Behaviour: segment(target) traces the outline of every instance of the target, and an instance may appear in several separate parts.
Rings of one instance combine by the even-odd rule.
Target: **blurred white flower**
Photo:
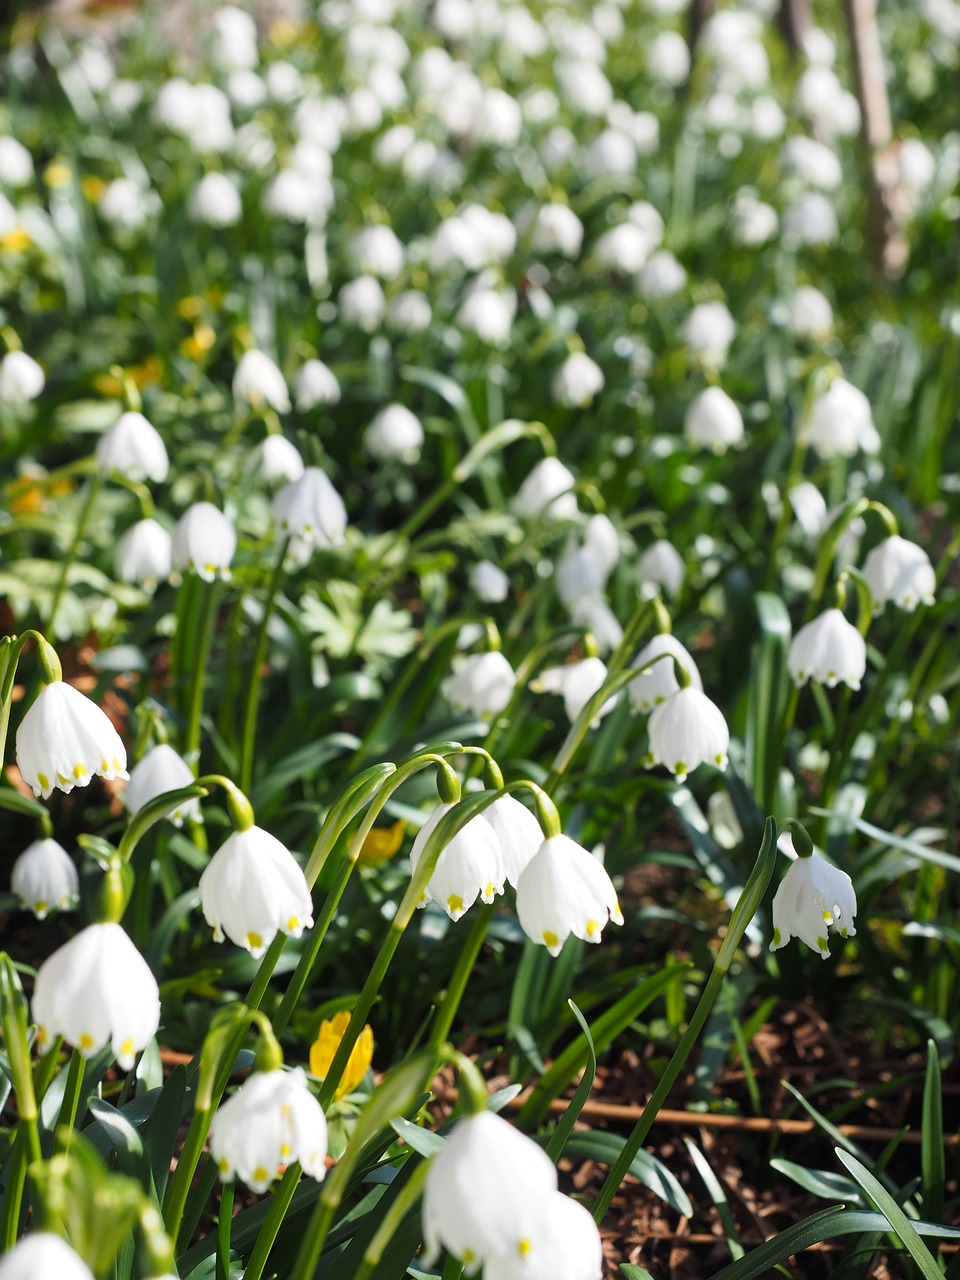
[[[317,547],[327,547],[342,544],[348,517],[342,498],[323,470],[318,467],[306,467],[302,475],[279,490],[273,498],[272,511],[275,523],[284,536],[296,536]]]
[[[10,889],[39,920],[43,920],[52,909],[73,910],[79,902],[79,878],[76,866],[65,849],[55,839],[47,837],[33,842],[17,857],[11,870]]]
[[[10,135],[0,135],[0,186],[19,188],[26,187],[34,180],[34,167],[31,154],[23,144]]]
[[[583,116],[599,118],[605,114],[613,99],[613,90],[609,80],[595,60],[581,57],[569,58],[557,58],[554,69],[558,89],[563,100],[572,112]]]
[[[526,477],[511,504],[513,510],[519,517],[531,519],[546,515],[554,519],[570,519],[577,515],[577,501],[574,491],[575,479],[571,472],[555,457],[546,457],[538,463]]]
[[[225,173],[209,172],[201,178],[191,195],[189,205],[190,216],[195,220],[216,228],[232,226],[239,222],[242,215],[242,202],[239,189],[235,181]]]
[[[230,566],[236,547],[236,533],[229,518],[210,502],[193,503],[178,521],[172,534],[172,563],[175,570],[196,572],[204,581],[213,582],[218,576],[225,580],[230,578]]]
[[[155,585],[169,576],[172,565],[172,539],[166,529],[151,517],[137,523],[124,533],[117,543],[114,558],[114,569],[116,577],[122,582],[133,583],[152,590]]]
[[[338,305],[340,317],[344,325],[371,333],[378,328],[386,309],[386,300],[380,284],[372,275],[362,275],[343,285],[338,296]]]
[[[787,663],[790,674],[796,684],[802,687],[809,679],[833,687],[841,681],[854,690],[858,690],[866,668],[866,648],[864,639],[856,627],[847,621],[840,609],[832,608],[825,611],[799,630],[791,642]]]
[[[130,814],[136,814],[143,806],[164,793],[191,785],[195,781],[193,771],[168,743],[160,743],[147,752],[131,770],[129,780],[122,794],[123,805]],[[182,802],[166,816],[176,827],[181,827],[186,819],[201,822],[202,818],[199,797]]]
[[[806,536],[812,538],[817,537],[826,527],[829,522],[826,502],[819,490],[811,482],[801,481],[789,489],[786,496],[797,521]]]
[[[427,295],[420,290],[412,289],[401,292],[389,301],[386,313],[385,321],[388,328],[397,333],[408,335],[414,335],[428,328],[432,319],[432,309]]]
[[[140,412],[128,411],[99,438],[95,451],[96,461],[104,472],[118,472],[127,479],[134,481],[149,480],[160,484],[166,479],[169,469],[169,460],[162,438],[150,422]]]
[[[715,301],[696,305],[685,319],[681,332],[684,341],[690,349],[707,363],[719,367],[725,363],[728,351],[736,333],[736,325],[727,307],[721,302]]]
[[[556,1168],[541,1147],[494,1113],[485,1111],[459,1119],[444,1144],[428,1165],[422,1206],[426,1266],[436,1259],[442,1246],[462,1261],[468,1274],[503,1257],[520,1258],[533,1268],[539,1259],[533,1252],[533,1241],[544,1237],[557,1184]]]
[[[936,161],[933,154],[925,143],[916,138],[906,138],[901,143],[897,153],[897,163],[901,183],[915,196],[921,194],[932,184],[936,171]]]
[[[811,445],[822,458],[852,457],[860,448],[869,453],[878,452],[880,441],[873,422],[870,402],[863,392],[841,377],[836,377],[824,393],[816,397],[811,405],[806,419],[801,426],[801,440]]]
[[[234,106],[243,111],[253,112],[267,100],[267,86],[262,76],[250,68],[238,68],[228,74],[226,82],[226,92]]]
[[[685,577],[685,568],[683,560],[676,548],[667,540],[661,539],[654,542],[641,556],[638,565],[638,577],[641,587],[662,589],[671,597],[677,597],[682,590]]]
[[[294,387],[296,407],[299,412],[306,412],[318,406],[338,403],[341,397],[341,389],[337,377],[327,365],[318,359],[308,359],[295,376]]]
[[[520,874],[542,845],[544,836],[538,820],[533,813],[511,795],[505,795],[498,798],[482,812],[482,816],[492,827],[499,843],[505,879],[516,888]]]
[[[516,684],[515,673],[504,655],[497,650],[468,656],[461,660],[452,675],[446,678],[441,685],[444,696],[456,711],[467,711],[479,719],[489,720],[500,714],[508,705]]]
[[[568,407],[588,407],[604,387],[604,375],[602,369],[592,358],[582,351],[574,351],[569,354],[554,375],[551,386],[553,398],[558,404]]]
[[[811,286],[802,285],[797,287],[790,299],[789,306],[788,327],[795,337],[809,339],[815,342],[823,341],[831,335],[833,327],[833,312],[830,302],[821,291]]]
[[[742,440],[744,432],[742,415],[733,400],[719,386],[711,386],[698,394],[688,407],[684,419],[684,435],[688,443],[695,447],[707,448],[718,454],[725,452],[727,448],[737,444]]]
[[[874,614],[882,612],[885,605],[891,602],[909,612],[914,611],[918,604],[932,605],[935,599],[936,575],[927,553],[919,546],[899,536],[894,535],[886,538],[869,552],[863,565],[863,575],[871,590]]]
[[[271,433],[266,436],[251,453],[251,465],[260,478],[268,482],[283,481],[287,482],[299,479],[305,470],[302,457],[295,445],[281,434]]]
[[[303,871],[291,852],[276,838],[256,825],[241,831],[234,831],[211,858],[199,880],[200,901],[204,917],[213,930],[214,941],[221,942],[226,937],[258,959],[270,945],[278,932],[296,938],[313,925],[312,900]]]
[[[659,301],[673,297],[685,287],[687,280],[686,270],[674,255],[666,250],[659,250],[651,255],[638,275],[637,286],[642,297],[648,301]]]
[[[122,177],[109,182],[101,197],[98,206],[99,214],[112,226],[120,231],[135,232],[160,210],[161,202],[157,193],[143,186],[133,179]]]
[[[636,712],[647,713],[676,693],[680,687],[675,674],[674,656],[689,674],[692,687],[702,691],[702,682],[696,663],[687,649],[671,634],[657,634],[637,654],[631,665],[639,667],[663,654],[663,657],[637,676],[628,687],[631,704]]]
[[[856,134],[860,126],[861,113],[857,98],[850,92],[844,89],[837,76],[828,64],[808,66],[802,73],[797,84],[794,102],[798,113],[810,121],[818,135],[828,140],[837,136],[850,137]]]
[[[266,89],[271,100],[288,106],[302,98],[304,91],[304,80],[298,68],[286,60],[278,60],[269,64],[264,73],[264,78]]]
[[[222,5],[212,14],[211,53],[218,68],[225,71],[255,66],[259,60],[258,44],[256,23],[252,16],[244,10],[234,5]]]
[[[492,88],[484,91],[470,125],[468,136],[473,143],[487,146],[511,148],[516,146],[521,134],[522,118],[520,106],[516,99],[502,89]]]
[[[688,774],[704,762],[723,771],[726,767],[729,742],[729,731],[722,713],[702,691],[692,684],[677,692],[655,707],[648,721],[649,751],[648,765],[663,765],[674,774],[678,782],[683,782]]]
[[[37,1231],[21,1238],[0,1260],[0,1280],[94,1280],[93,1274],[84,1262],[61,1237],[44,1231]]]
[[[232,387],[234,399],[258,410],[268,406],[281,413],[288,412],[291,407],[289,394],[284,377],[276,363],[262,351],[251,349],[243,353],[234,373]]]
[[[804,246],[817,247],[835,243],[839,237],[839,225],[836,213],[828,197],[816,190],[804,194],[789,204],[784,210],[782,220],[783,242],[786,248],[796,248]]]
[[[543,670],[530,686],[535,692],[556,693],[562,695],[566,716],[573,723],[590,700],[607,680],[607,667],[598,657],[589,657],[577,662]],[[615,695],[602,704],[591,723],[592,727],[596,727],[602,717],[609,713],[617,703],[619,695]]]
[[[532,1241],[530,1254],[538,1260],[536,1274],[554,1280],[601,1280],[603,1265],[601,1236],[591,1213],[584,1205],[558,1191],[550,1199],[541,1236]],[[489,1260],[486,1271],[500,1280],[529,1280],[526,1258],[514,1254]]]
[[[370,455],[380,461],[395,459],[407,464],[416,463],[419,458],[424,439],[423,428],[418,418],[402,404],[387,405],[377,413],[363,434],[364,446]]]
[[[613,883],[599,860],[567,836],[557,835],[543,841],[539,849],[522,871],[517,882],[516,908],[521,927],[532,941],[546,946],[551,955],[557,956],[570,933],[588,942],[598,943],[608,919],[619,925],[624,922]]]
[[[127,778],[125,749],[119,735],[106,715],[96,704],[76,689],[60,679],[44,686],[25,714],[16,734],[16,754],[18,767],[23,780],[38,797],[47,798],[55,788],[68,793],[78,786],[86,786],[95,775],[106,779]]]
[[[127,1072],[133,1067],[136,1053],[145,1048],[156,1033],[160,1019],[159,989],[151,970],[123,929],[117,923],[96,923],[85,928],[43,962],[38,969],[31,1005],[32,1018],[38,1025],[37,1039],[42,1053],[60,1035],[87,1059],[109,1042],[120,1067]]]
[[[322,226],[334,202],[333,185],[328,177],[307,174],[295,168],[284,168],[277,173],[264,192],[261,205],[265,211],[292,222],[301,223],[308,226]]]
[[[494,828],[479,814],[467,822],[441,851],[433,872],[418,902],[420,908],[434,900],[444,909],[452,921],[458,921],[479,896],[484,903],[491,903],[495,896],[503,892],[505,873],[500,845]],[[440,804],[432,811],[415,839],[410,855],[411,871],[415,873],[420,862],[428,839],[446,813],[455,807],[451,804]]]
[[[237,1177],[257,1193],[265,1192],[290,1164],[297,1162],[309,1177],[321,1182],[326,1174],[327,1124],[320,1103],[310,1091],[304,1071],[292,1070],[254,1071],[233,1095],[220,1106],[210,1122],[209,1137],[211,1154],[223,1179],[232,1180]]]
[[[23,351],[13,350],[7,352],[0,361],[0,401],[10,404],[25,404],[37,398],[45,387],[45,374],[40,364]]]
[[[734,198],[731,210],[731,227],[734,238],[739,244],[746,246],[757,246],[768,242],[776,235],[779,227],[779,220],[775,209],[770,205],[759,200],[755,192],[750,188],[741,188]]]
[[[489,561],[485,560],[472,565],[468,576],[471,589],[483,603],[501,603],[508,597],[510,586],[509,578],[498,566]]]
[[[405,255],[403,246],[391,228],[385,225],[372,225],[364,228],[353,236],[348,247],[348,255],[357,273],[373,276],[386,281],[395,279],[403,269]]]
[[[610,127],[605,129],[581,150],[580,167],[583,174],[589,179],[622,177],[627,178],[636,173],[638,162],[638,149],[632,136],[622,129]]]
[[[668,30],[660,33],[654,38],[647,49],[645,61],[648,75],[655,81],[674,87],[683,84],[689,74],[691,62],[690,50],[685,39],[677,32]]]
[[[850,875],[828,863],[815,852],[806,857],[795,857],[778,887],[772,903],[773,939],[769,949],[778,950],[795,936],[824,958],[829,958],[828,932],[832,926],[843,937],[856,936],[854,921],[857,910],[856,895]],[[793,839],[788,835],[780,838],[781,846],[793,851]]]
[[[838,157],[832,149],[824,144],[804,135],[796,135],[787,139],[782,148],[781,163],[786,171],[795,175],[805,184],[823,191],[833,191],[838,189],[842,182],[842,167]]]
[[[581,248],[584,231],[582,222],[569,206],[557,203],[546,203],[537,210],[532,242],[535,251],[541,253],[557,253],[570,259],[578,257]]]
[[[473,333],[482,341],[494,347],[504,348],[508,346],[516,308],[516,298],[512,291],[505,292],[491,288],[475,288],[468,293],[458,311],[456,319],[460,327]]]

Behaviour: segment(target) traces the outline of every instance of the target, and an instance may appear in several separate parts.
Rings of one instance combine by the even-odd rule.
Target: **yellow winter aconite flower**
[[[359,856],[359,862],[368,865],[376,865],[393,857],[400,849],[407,823],[401,819],[388,828],[372,828],[365,838]]]
[[[90,202],[96,204],[101,200],[106,190],[107,184],[97,175],[87,174],[81,180],[81,190],[85,198]]]
[[[216,341],[216,332],[209,324],[201,323],[196,325],[193,334],[181,343],[181,351],[191,359],[196,360],[212,348]]]
[[[350,1013],[342,1010],[331,1019],[322,1021],[317,1039],[310,1049],[310,1067],[312,1074],[322,1079],[326,1077],[350,1020]],[[369,1025],[365,1025],[354,1045],[336,1090],[336,1097],[340,1098],[353,1091],[363,1078],[372,1061],[373,1045],[373,1034]]]
[[[11,252],[18,252],[27,248],[33,243],[30,236],[19,226],[0,239],[0,249]]]
[[[72,170],[68,164],[61,160],[54,160],[43,170],[43,181],[51,188],[66,186],[72,179]]]

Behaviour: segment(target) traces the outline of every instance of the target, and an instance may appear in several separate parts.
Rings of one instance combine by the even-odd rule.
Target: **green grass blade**
[[[942,1280],[942,1273],[935,1260],[898,1204],[869,1170],[847,1151],[837,1150],[837,1157],[863,1190],[866,1197],[888,1221],[894,1233],[910,1253],[926,1280]]]
[[[704,1155],[690,1138],[686,1137],[684,1142],[690,1157],[705,1186],[712,1203],[717,1210],[731,1257],[735,1261],[742,1258],[745,1254],[723,1186]]]
[[[568,1004],[583,1033],[587,1052],[586,1068],[572,1100],[560,1120],[546,1148],[548,1156],[556,1163],[560,1158],[573,1127],[591,1091],[596,1073],[597,1060],[593,1041],[588,1024],[572,998]]]
[[[924,1216],[936,1221],[942,1217],[944,1202],[945,1164],[945,1151],[943,1137],[943,1117],[940,1060],[936,1044],[931,1038],[927,1045],[928,1054],[923,1096],[921,1142],[922,1195],[921,1208]]]

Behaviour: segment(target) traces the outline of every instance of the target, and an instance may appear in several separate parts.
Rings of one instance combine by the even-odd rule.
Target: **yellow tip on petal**
[[[559,937],[554,931],[544,931],[542,935],[544,944],[549,948],[557,947],[559,944]]]
[[[251,931],[246,934],[246,943],[250,950],[257,950],[263,948],[263,940],[261,935],[255,932]]]

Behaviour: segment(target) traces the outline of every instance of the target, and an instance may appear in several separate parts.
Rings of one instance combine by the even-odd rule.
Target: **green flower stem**
[[[55,680],[61,677],[59,660],[54,649],[40,632],[34,629],[28,629],[18,635],[0,638],[0,765],[3,761],[12,705],[12,695],[19,662],[26,644],[32,639],[36,641],[38,648],[38,660],[45,680],[49,677]]]
[[[781,491],[781,511],[772,538],[767,563],[767,570],[764,589],[769,592],[776,592],[777,576],[780,560],[780,553],[787,536],[793,514],[793,510],[789,500],[789,492],[801,476],[803,463],[807,447],[796,434],[786,479]]]
[[[245,792],[249,792],[252,779],[256,727],[268,637],[268,630],[283,577],[285,560],[289,541],[286,537],[281,543],[275,565],[269,579],[263,607],[263,613],[258,629],[252,666],[245,702],[241,742],[240,763],[240,787]]]
[[[85,1061],[77,1048],[73,1048],[69,1062],[67,1078],[56,1128],[59,1146],[61,1130],[72,1132],[78,1114],[85,1070]]]
[[[191,666],[191,678],[184,739],[184,754],[189,758],[194,756],[194,768],[197,769],[201,735],[201,723],[206,676],[216,619],[216,600],[219,594],[216,583],[204,583],[202,588],[195,633],[190,637],[192,650],[195,656]]]
[[[0,1250],[5,1252],[12,1248],[18,1239],[21,1211],[28,1159],[26,1151],[26,1137],[22,1130],[16,1134],[8,1160],[2,1215],[0,1219]]]
[[[299,1182],[302,1171],[299,1162],[293,1162],[286,1169],[278,1185],[273,1193],[267,1216],[260,1231],[244,1273],[244,1280],[260,1280],[276,1238]]]
[[[70,569],[76,559],[83,536],[102,483],[102,475],[96,471],[91,478],[79,516],[71,543],[63,559],[51,602],[49,618],[45,629],[55,636],[55,623],[65,590]]]
[[[386,1212],[365,1251],[361,1262],[354,1274],[354,1280],[368,1280],[381,1261],[384,1252],[392,1238],[422,1194],[429,1162],[421,1159],[415,1166],[408,1180]]]
[[[440,1002],[428,1042],[436,1051],[446,1042],[465,990],[486,936],[493,914],[493,905],[478,904],[474,909],[474,918],[463,944],[450,980]]]
[[[586,703],[570,729],[554,760],[543,786],[548,793],[552,794],[561,778],[574,759],[599,712],[607,700],[627,687],[637,676],[654,663],[663,659],[663,655],[658,655],[640,666],[619,671],[608,678]]]
[[[609,1173],[593,1207],[593,1217],[600,1222],[647,1136],[696,1042],[717,997],[734,958],[740,939],[763,899],[771,878],[777,850],[777,826],[774,819],[767,817],[764,834],[755,865],[734,909],[725,935],[706,985],[685,1032],[634,1129]]]
[[[221,1199],[219,1208],[217,1236],[218,1240],[216,1280],[230,1280],[231,1237],[234,1199],[234,1181],[228,1181],[221,1184]]]
[[[176,1240],[178,1254],[190,1241],[180,1239],[183,1215],[191,1183],[206,1139],[212,1108],[207,1109],[196,1107],[193,1114],[186,1138],[168,1187],[163,1206],[164,1224],[169,1235]]]

